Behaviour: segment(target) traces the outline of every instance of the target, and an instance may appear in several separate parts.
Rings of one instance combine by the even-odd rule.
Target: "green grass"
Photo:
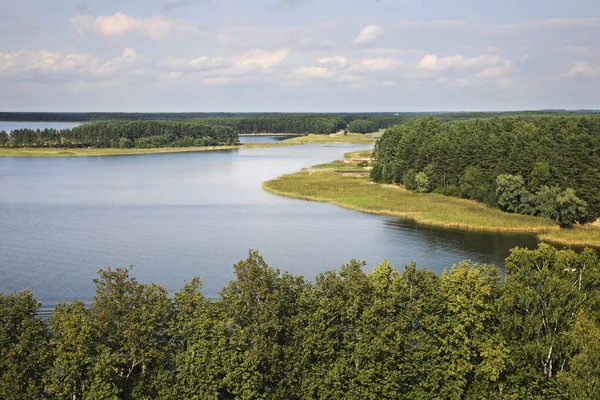
[[[587,228],[579,228],[563,229],[538,235],[540,240],[552,243],[574,246],[584,247],[589,246],[596,247],[600,247],[600,229],[591,227]]]
[[[370,161],[373,155],[373,150],[363,150],[361,151],[357,151],[345,153],[344,156],[347,159],[358,159]]]
[[[377,214],[382,214],[408,218],[427,225],[451,228],[485,231],[524,232],[545,232],[555,230],[559,227],[540,218],[515,214],[508,214],[501,211],[470,200],[448,197],[436,194],[418,194],[393,185],[384,185],[371,183],[368,178],[345,176],[330,170],[307,170],[285,176],[263,183],[263,189],[277,194],[306,200],[332,203],[347,208]]]
[[[283,143],[288,144],[306,144],[321,143],[325,144],[329,143],[364,144],[374,144],[379,133],[371,134],[363,134],[349,133],[345,135],[342,133],[335,133],[337,134],[325,135],[321,135],[313,134],[284,140]]]

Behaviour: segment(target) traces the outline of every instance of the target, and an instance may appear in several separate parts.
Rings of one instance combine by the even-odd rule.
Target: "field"
[[[322,135],[312,134],[305,136],[297,137],[285,140],[284,143],[289,144],[301,144],[324,143],[322,144],[331,143],[361,144],[374,144],[377,138],[381,136],[381,131],[376,133],[365,134],[347,133],[348,134],[339,133],[328,135]]]
[[[587,247],[585,246],[600,247],[600,229],[593,227],[585,227],[579,227],[568,229],[563,229],[556,231],[540,234],[539,237],[542,241],[570,246]]]
[[[419,194],[394,185],[384,185],[371,183],[368,178],[347,176],[328,168],[335,168],[336,163],[330,163],[311,169],[288,175],[264,183],[263,187],[268,191],[290,197],[313,201],[328,202],[347,208],[377,214],[383,214],[408,218],[420,223],[433,226],[484,231],[524,232],[547,232],[560,229],[556,225],[535,217],[506,213],[471,200],[448,197],[436,194]]]

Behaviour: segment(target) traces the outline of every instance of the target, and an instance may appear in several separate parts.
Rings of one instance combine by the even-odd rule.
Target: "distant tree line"
[[[443,122],[435,118],[423,118],[410,121],[387,130],[375,145],[372,179],[377,182],[402,183],[409,189],[424,192],[432,191],[477,200],[506,211],[548,217],[565,227],[576,222],[596,219],[600,214],[600,118],[579,116],[571,117],[548,117],[524,118],[510,117]]]
[[[514,249],[506,261],[505,276],[492,266],[462,263],[439,275],[411,264],[401,273],[385,262],[369,273],[363,272],[364,263],[353,260],[338,271],[323,272],[313,282],[270,268],[256,251],[234,266],[236,278],[222,290],[218,300],[203,297],[201,280],[194,278],[172,298],[157,284],[141,284],[129,275],[129,269],[100,270],[94,300],[87,308],[81,301],[57,305],[47,322],[35,317],[40,305],[30,293],[0,295],[0,398],[5,399],[367,399],[545,399],[599,399],[600,391],[600,263],[594,250],[577,253],[542,245],[537,250]]]
[[[346,126],[344,119],[338,116],[318,115],[280,115],[278,116],[235,117],[221,118],[207,118],[200,120],[204,123],[212,125],[216,125],[229,126],[237,132],[241,134],[275,133],[322,134],[330,134],[343,130]]]
[[[210,125],[197,120],[188,121],[110,121],[87,123],[74,128],[57,130],[48,128],[43,130],[23,129],[14,130],[9,134],[0,130],[0,146],[7,147],[86,147],[109,148],[146,148],[169,147],[214,146],[220,145],[237,144],[240,136],[231,127],[218,125]]]

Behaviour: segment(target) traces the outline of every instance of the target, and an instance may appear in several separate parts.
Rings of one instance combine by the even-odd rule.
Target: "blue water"
[[[13,130],[20,129],[38,129],[42,130],[46,128],[62,129],[71,128],[81,125],[80,123],[74,123],[52,122],[6,122],[0,121],[0,131],[4,131],[9,132]]]
[[[123,267],[135,264],[133,274],[142,281],[161,284],[174,294],[186,281],[197,275],[204,281],[204,294],[213,297],[233,278],[232,265],[246,256],[248,249],[259,249],[270,265],[312,279],[320,272],[338,267],[352,258],[367,260],[369,270],[387,257],[399,269],[412,261],[438,272],[466,258],[479,262],[501,264],[511,246],[536,246],[533,236],[465,232],[420,227],[403,220],[346,210],[329,204],[308,202],[276,196],[260,189],[263,181],[319,163],[342,158],[343,153],[366,148],[359,146],[331,146],[312,145],[288,147],[192,153],[97,157],[36,158],[0,157],[0,292],[6,293],[29,288],[46,306],[78,299],[89,301],[93,296],[93,279],[98,269],[108,266]]]

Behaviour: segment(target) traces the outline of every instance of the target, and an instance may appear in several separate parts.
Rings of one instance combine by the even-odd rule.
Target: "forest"
[[[434,192],[476,200],[506,211],[548,218],[565,227],[575,223],[595,220],[600,214],[600,117],[578,116],[508,117],[459,121],[442,121],[436,118],[419,118],[388,129],[376,143],[371,178],[376,182],[403,184],[407,189],[422,192]]]
[[[597,253],[589,249],[577,253],[541,244],[536,250],[513,248],[502,272],[497,267],[460,262],[440,275],[412,264],[400,272],[385,261],[366,274],[363,262],[352,260],[337,271],[324,272],[311,281],[269,267],[258,252],[250,251],[247,259],[234,265],[235,277],[216,299],[203,297],[201,279],[193,278],[172,298],[160,285],[137,282],[129,269],[103,269],[95,280],[95,299],[88,306],[80,301],[57,305],[47,321],[35,316],[41,304],[28,292],[0,295],[0,399],[312,399],[600,399],[600,263]]]
[[[85,147],[108,148],[147,148],[170,147],[212,146],[237,144],[239,140],[238,133],[228,126],[212,125],[195,120],[188,121],[108,121],[88,123],[69,129],[16,129],[9,134],[0,130],[0,147]]]

